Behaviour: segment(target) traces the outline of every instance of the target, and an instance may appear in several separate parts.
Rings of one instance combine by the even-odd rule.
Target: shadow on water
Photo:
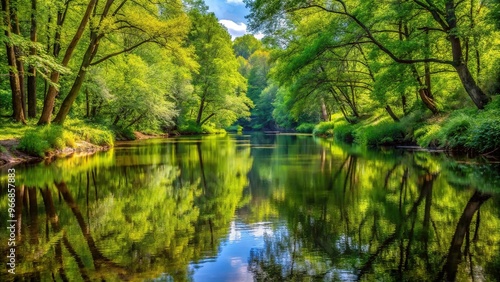
[[[217,261],[225,247],[244,239],[249,248],[239,250],[238,258],[243,258],[246,272],[258,281],[298,281],[307,280],[330,281],[433,281],[492,280],[498,277],[500,265],[500,215],[496,167],[486,163],[450,159],[444,155],[419,152],[386,151],[378,152],[361,150],[306,136],[241,135],[196,137],[128,143],[108,153],[16,168],[19,186],[16,191],[17,249],[16,276],[0,274],[1,281],[25,280],[108,281],[157,279],[180,281],[196,280],[198,268]],[[255,234],[246,239],[239,238],[234,228],[235,219]],[[0,207],[6,210],[7,195],[2,189]],[[264,232],[253,228],[265,224],[271,226]],[[2,233],[0,240],[7,242],[7,236]],[[218,268],[218,274],[230,270]],[[2,214],[0,220],[6,221],[6,215]],[[3,188],[6,180],[0,177]],[[0,248],[7,253],[6,245]]]

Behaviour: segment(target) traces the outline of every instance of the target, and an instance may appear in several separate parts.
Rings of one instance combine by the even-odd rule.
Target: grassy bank
[[[43,126],[37,126],[34,124],[23,125],[9,122],[2,122],[0,126],[0,140],[10,140],[12,141],[3,143],[11,145],[9,149],[7,146],[2,146],[3,154],[17,150],[26,154],[42,158],[53,154],[59,150],[67,148],[76,149],[83,144],[89,144],[104,147],[111,147],[114,143],[114,136],[111,130],[105,127],[95,124],[88,124],[82,121],[76,120],[68,121],[64,126],[51,125]]]
[[[395,122],[383,112],[377,113],[372,116],[360,120],[354,124],[349,123],[340,115],[334,115],[331,122],[323,122],[315,126],[313,132],[317,136],[333,136],[338,140],[349,143],[365,146],[418,145],[425,148],[437,148],[451,150],[473,151],[479,153],[500,153],[500,97],[496,97],[484,110],[478,110],[474,108],[468,108],[457,110],[450,114],[442,113],[435,115],[422,111],[417,111],[402,118],[399,122]]]

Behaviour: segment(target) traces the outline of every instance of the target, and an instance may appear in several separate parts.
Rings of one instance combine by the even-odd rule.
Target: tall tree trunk
[[[393,120],[393,121],[398,122],[400,121],[398,117],[395,114],[390,106],[390,105],[387,104],[385,108],[386,110]]]
[[[28,105],[28,118],[36,118],[36,69],[34,65],[30,65],[28,69],[27,95]],[[30,39],[33,44],[37,42],[37,22],[36,18],[37,0],[31,0],[31,22]],[[32,56],[36,55],[36,48],[32,47],[30,49],[30,55]]]
[[[38,122],[38,125],[49,124],[51,119],[53,108],[54,108],[55,98],[57,94],[57,88],[53,85],[59,83],[60,73],[57,71],[53,71],[51,75],[51,80],[52,84],[50,85],[47,93],[45,98],[41,116]],[[92,12],[96,4],[97,0],[90,0],[88,4],[84,15],[81,21],[78,28],[73,37],[66,51],[63,59],[61,65],[65,67],[67,66],[77,45],[83,34]]]
[[[18,74],[16,52],[15,54],[14,46],[7,42],[5,43],[6,47],[8,63],[9,67],[10,67],[9,76],[12,95],[13,119],[19,122],[25,123],[25,118],[22,105],[22,95],[21,86]],[[12,38],[11,34],[12,26],[11,28],[10,5],[10,0],[1,0],[3,16],[4,25],[5,29],[5,35],[8,39]]]
[[[477,84],[472,75],[467,65],[463,59],[462,48],[460,39],[456,33],[457,27],[457,20],[455,12],[456,7],[454,1],[448,0],[446,3],[446,20],[450,31],[448,37],[451,44],[454,66],[461,81],[465,89],[475,104],[478,109],[483,109],[486,104],[489,103],[490,99]]]
[[[324,99],[325,98],[321,98],[321,112],[323,121],[328,121],[329,119],[329,117],[326,106]]]
[[[87,70],[91,63],[94,57],[97,52],[99,42],[99,38],[96,34],[90,42],[82,61],[78,74],[69,92],[63,101],[59,110],[55,118],[54,119],[54,123],[62,125],[64,122],[71,108],[73,103],[76,99],[83,83],[84,82]]]
[[[65,98],[53,122],[62,125],[79,93],[82,85],[85,79],[86,73],[94,58],[97,53],[100,41],[104,34],[99,32],[99,28],[92,28],[90,35],[91,39],[89,43],[81,64],[78,74],[69,92]],[[105,20],[109,13],[111,6],[115,0],[107,0],[100,14],[100,20],[98,26]],[[115,55],[123,53],[125,51],[121,51],[102,58],[96,63],[101,62]],[[129,51],[149,41],[150,40],[144,40],[130,48],[125,49]],[[122,8],[126,1],[123,1],[110,16],[113,16]],[[94,9],[94,17],[97,17],[97,9]],[[95,2],[97,0],[91,0]]]
[[[26,117],[26,89],[24,81],[25,74],[25,70],[24,63],[19,59],[23,56],[23,52],[19,46],[14,45],[14,49],[16,56],[17,61],[16,61],[20,87],[21,93],[21,101],[23,113],[24,117]],[[20,26],[16,8],[11,7],[11,19],[13,23],[12,30],[16,35],[21,36]]]
[[[202,98],[198,112],[197,118],[196,120],[196,124],[201,125],[201,121],[202,117],[205,104],[205,98]]]

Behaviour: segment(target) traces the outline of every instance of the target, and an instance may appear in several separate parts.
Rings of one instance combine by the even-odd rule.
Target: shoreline
[[[16,149],[19,144],[19,139],[9,139],[5,140],[0,140],[0,144],[5,150],[0,152],[0,169],[8,168],[17,165],[27,163],[36,163],[44,161],[51,161],[58,158],[64,158],[76,155],[81,156],[85,156],[92,155],[98,152],[110,150],[111,146],[100,146],[84,141],[78,141],[75,148],[67,147],[60,149],[53,150],[45,154],[45,157],[34,156]]]

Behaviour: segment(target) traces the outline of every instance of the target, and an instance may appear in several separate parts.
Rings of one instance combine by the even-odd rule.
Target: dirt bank
[[[49,153],[46,153],[45,157],[34,156],[18,150],[16,149],[19,144],[19,139],[9,139],[7,140],[0,140],[0,145],[4,148],[0,148],[0,168],[8,167],[22,163],[39,162],[45,160],[51,160],[57,158],[70,156],[75,155],[81,156],[82,155],[90,155],[100,151],[105,151],[110,149],[106,146],[98,146],[84,141],[80,141],[76,142],[76,147],[74,148],[67,147],[63,149],[50,151]]]

